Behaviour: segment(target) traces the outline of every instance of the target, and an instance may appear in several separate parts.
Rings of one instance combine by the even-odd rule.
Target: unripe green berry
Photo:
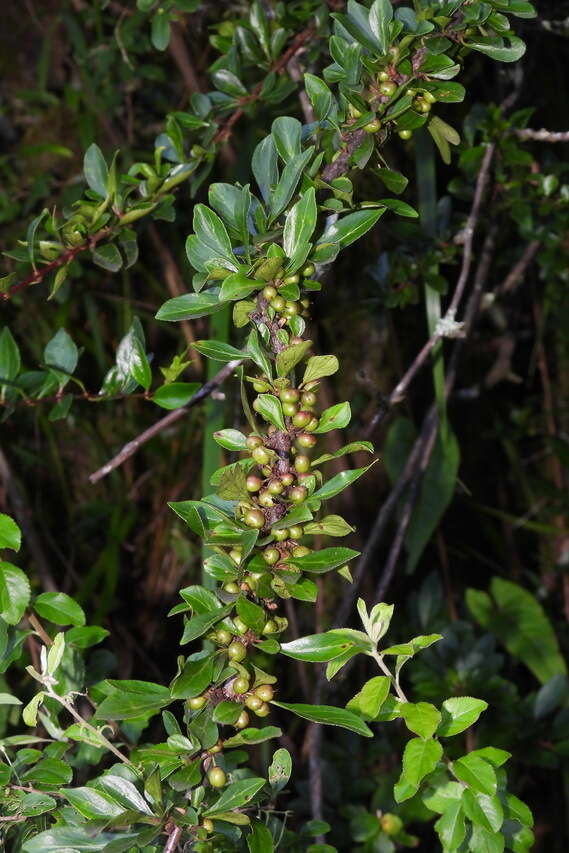
[[[263,447],[263,441],[261,437],[256,435],[249,435],[246,440],[246,445],[249,450],[253,450],[259,447]]]
[[[239,730],[249,727],[250,719],[249,714],[244,710],[243,710],[235,722],[234,727]]]
[[[215,788],[220,788],[225,786],[227,779],[226,775],[222,768],[216,767],[212,767],[209,771],[207,775],[208,780],[211,786]]]
[[[307,472],[310,468],[310,460],[308,456],[302,455],[298,455],[295,460],[294,465],[297,472],[302,473]]]
[[[264,287],[262,293],[264,298],[269,301],[273,300],[277,295],[277,290],[273,285],[269,285]]]
[[[298,504],[303,502],[307,498],[308,494],[308,490],[303,486],[295,486],[290,489],[288,496],[290,500],[294,503]]]
[[[288,529],[277,529],[273,528],[271,531],[273,538],[278,542],[286,540],[288,537]]]
[[[383,70],[379,72],[378,77],[379,82],[383,82],[390,81],[390,76],[388,72],[384,70]]]
[[[251,710],[256,711],[262,706],[263,702],[264,701],[257,696],[258,695],[252,694],[245,699],[245,703],[247,707]]]
[[[258,393],[262,393],[267,392],[268,388],[266,383],[258,382],[254,382],[253,385],[253,389]]]
[[[225,629],[221,629],[217,631],[216,636],[217,642],[222,645],[228,645],[232,640],[232,633]]]
[[[252,493],[257,492],[261,489],[262,485],[262,480],[257,476],[253,475],[249,475],[246,479],[246,485],[247,491]]]
[[[287,472],[284,474],[282,474],[280,479],[284,486],[289,486],[293,484],[295,478],[292,472]]]
[[[240,565],[242,557],[241,549],[239,549],[233,548],[229,553],[229,555],[234,562],[238,565]]]
[[[314,275],[315,271],[315,267],[313,263],[308,263],[302,268],[301,272],[303,277],[310,278]]]
[[[380,120],[376,118],[371,121],[364,126],[364,131],[368,133],[375,133],[379,131],[382,125]]]
[[[298,428],[304,428],[310,421],[312,417],[312,413],[305,410],[301,410],[294,415],[292,419],[293,425]]]
[[[208,833],[212,833],[214,830],[214,825],[212,820],[208,818],[204,818],[202,821],[201,825],[203,829],[205,829]]]
[[[279,396],[282,402],[287,403],[297,403],[300,397],[300,394],[298,390],[294,388],[284,388],[279,392]]]
[[[304,342],[302,337],[296,336],[291,336],[289,340],[289,344],[290,346]]]
[[[233,617],[233,620],[232,620],[236,630],[241,634],[243,634],[248,630],[248,626],[244,622],[243,620],[238,617]]]
[[[245,659],[247,655],[247,651],[244,644],[236,640],[229,645],[228,650],[229,659],[238,663]]]
[[[278,632],[278,625],[274,620],[270,619],[265,624],[262,631],[263,634],[266,635],[272,634]]]
[[[268,565],[274,565],[278,562],[280,558],[280,552],[275,548],[268,547],[263,552],[263,557],[265,561]]]
[[[188,705],[190,709],[195,711],[200,709],[204,707],[207,701],[206,697],[202,695],[198,696],[188,699]]]
[[[398,132],[399,137],[404,140],[408,140],[411,139],[412,135],[413,135],[411,130],[409,129],[405,129]]]
[[[285,308],[286,302],[283,297],[277,295],[272,301],[271,305],[276,312],[280,312]]]
[[[380,93],[385,96],[390,97],[395,93],[397,89],[397,85],[392,81],[388,80],[381,83],[379,87]]]
[[[288,301],[285,305],[284,312],[285,316],[290,317],[296,316],[299,312],[299,305],[297,301]]]
[[[254,692],[263,702],[268,702],[272,700],[274,696],[274,690],[272,686],[268,684],[264,684],[257,687]]]
[[[296,441],[297,445],[302,448],[311,448],[315,446],[317,442],[317,438],[313,435],[308,433],[302,433],[297,436]]]
[[[286,416],[293,417],[298,411],[298,405],[295,403],[281,403],[283,412]]]
[[[292,556],[297,558],[306,556],[311,553],[311,549],[302,545],[294,547],[292,552]]]
[[[210,749],[209,747],[208,753],[211,755],[217,754],[221,752],[223,748],[223,742],[219,739]]]
[[[228,593],[234,594],[238,594],[240,590],[238,585],[234,581],[230,581],[223,584],[223,590]]]
[[[252,451],[251,455],[255,462],[260,465],[266,465],[270,460],[270,455],[266,448],[262,446],[258,446]]]
[[[400,51],[399,47],[393,45],[389,48],[388,53],[393,63],[396,64],[399,59],[400,55]]]
[[[429,103],[432,104],[436,103],[437,99],[435,95],[432,93],[428,91],[424,91],[422,94],[423,99]]]
[[[312,391],[304,391],[301,397],[301,401],[302,405],[308,408],[313,406],[316,404],[317,400],[316,394]]]
[[[403,827],[403,822],[399,816],[391,813],[385,813],[380,820],[380,824],[383,831],[386,835],[391,836],[397,835]]]
[[[249,690],[249,680],[243,676],[239,676],[235,678],[232,684],[233,692],[238,695],[245,693]]]
[[[427,113],[431,111],[431,104],[422,97],[417,97],[414,102],[414,106],[418,111],[423,113]]]
[[[255,712],[257,716],[263,718],[269,715],[270,713],[270,707],[267,703],[263,702],[261,705]]]
[[[246,525],[252,528],[256,529],[260,529],[264,526],[265,522],[265,518],[263,512],[255,509],[251,509],[246,512],[243,520]]]
[[[298,540],[303,534],[303,529],[301,525],[294,525],[289,528],[289,538],[294,540]]]
[[[284,285],[291,284],[299,284],[300,280],[299,275],[297,274],[287,276],[284,280]]]
[[[274,496],[278,495],[282,493],[284,489],[284,485],[280,479],[276,479],[270,481],[267,487],[269,493]]]
[[[273,498],[271,494],[266,490],[262,490],[258,495],[258,499],[259,505],[265,508],[270,508],[273,504]]]

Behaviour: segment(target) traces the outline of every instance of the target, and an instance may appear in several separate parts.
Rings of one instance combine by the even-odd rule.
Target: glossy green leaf
[[[437,733],[440,736],[451,737],[467,729],[477,721],[480,715],[488,706],[487,702],[471,697],[453,697],[444,701],[442,705],[442,718]]]
[[[332,92],[325,82],[321,78],[309,73],[304,73],[304,82],[305,90],[312,105],[316,118],[320,121],[325,120],[331,111],[334,100]]]
[[[323,355],[321,356],[314,356],[309,359],[302,380],[302,384],[315,381],[328,376],[332,375],[338,371],[339,367],[339,363],[337,357],[333,355]]]
[[[151,682],[131,680],[118,681],[110,680],[109,684],[114,688],[114,692],[104,698],[98,707],[96,713],[96,719],[123,720],[156,713],[171,702],[170,692],[168,688]]]
[[[496,793],[497,787],[497,782],[495,770],[489,762],[474,754],[470,753],[452,762],[452,771],[456,778],[465,783],[474,790],[492,797]]]
[[[194,232],[199,240],[212,251],[213,256],[217,255],[228,260],[233,264],[235,263],[235,257],[232,248],[232,244],[224,224],[220,217],[212,210],[204,204],[198,204],[194,206],[193,222]]]
[[[278,156],[272,135],[267,135],[255,148],[252,159],[252,170],[264,200],[267,204],[278,181],[279,176],[278,167]]]
[[[187,405],[201,387],[200,383],[172,382],[161,386],[152,394],[151,400],[160,407],[167,410],[173,410],[181,407]]]
[[[285,787],[290,778],[292,771],[292,759],[290,754],[287,749],[278,748],[273,755],[271,763],[268,770],[268,780],[273,791],[277,793]]]
[[[43,357],[46,365],[63,371],[68,374],[72,374],[76,368],[79,356],[79,352],[75,344],[67,332],[61,328],[48,343],[44,350]]]
[[[253,280],[243,273],[237,272],[231,274],[224,279],[220,290],[219,299],[226,301],[230,301],[243,299],[255,291],[263,287],[264,283]]]
[[[107,243],[98,245],[91,250],[91,255],[94,263],[101,268],[109,272],[117,272],[123,267],[123,260],[119,250],[114,243]]]
[[[332,547],[314,551],[302,557],[288,557],[286,562],[295,566],[305,572],[320,574],[330,571],[343,565],[347,562],[359,556],[360,552],[344,547]]]
[[[201,340],[192,344],[193,348],[210,359],[223,362],[228,362],[233,360],[248,359],[248,353],[240,350],[229,344],[216,340]]]
[[[152,15],[151,26],[151,40],[153,45],[157,50],[162,51],[166,50],[170,41],[170,23],[169,18],[164,9],[159,8],[156,14]]]
[[[385,211],[385,208],[356,211],[341,218],[327,228],[318,241],[319,244],[332,243],[344,248],[356,241],[366,233],[374,226]]]
[[[223,309],[227,303],[219,300],[219,290],[214,290],[197,293],[189,293],[167,300],[157,312],[156,319],[169,322],[174,322],[207,316]]]
[[[369,721],[376,718],[390,691],[391,685],[391,679],[385,676],[377,676],[368,680],[361,689],[347,704],[347,709],[355,713]]]
[[[405,722],[408,729],[414,733],[425,739],[430,738],[436,731],[441,719],[441,715],[435,706],[427,702],[420,702],[416,703],[406,702],[401,704],[401,715]]]
[[[338,494],[348,487],[360,477],[368,471],[371,465],[362,468],[354,469],[342,472],[336,475],[329,480],[321,487],[313,493],[312,498],[317,498],[321,500],[326,500]]]
[[[413,738],[407,744],[404,751],[402,773],[399,781],[394,791],[396,801],[401,802],[413,796],[424,778],[435,769],[442,756],[442,748],[439,742],[431,739]]]
[[[463,790],[462,801],[462,806],[466,817],[474,823],[479,825],[491,832],[498,832],[502,826],[504,815],[502,805],[498,796],[489,796],[467,788]]]
[[[438,820],[435,825],[436,830],[446,851],[456,851],[459,847],[464,839],[466,830],[462,806],[460,801],[450,803],[449,807]]]
[[[301,153],[301,135],[302,125],[298,119],[288,116],[280,116],[273,121],[271,128],[271,133],[278,153],[282,160],[286,163]]]
[[[332,706],[301,704],[303,703],[284,703],[272,701],[272,705],[288,710],[297,715],[312,722],[336,726],[350,730],[365,737],[373,737],[373,733],[361,718],[349,711]]]
[[[8,548],[17,552],[20,548],[21,544],[21,532],[19,527],[11,517],[3,513],[0,513],[0,548]]]
[[[262,634],[262,630],[267,620],[267,617],[263,608],[252,601],[244,597],[240,597],[237,601],[236,606],[237,616],[257,635]]]
[[[266,825],[260,821],[256,820],[252,822],[251,832],[247,837],[248,853],[273,853],[274,849],[273,839],[270,831]]]
[[[0,562],[0,617],[9,625],[16,625],[21,619],[30,600],[30,584],[24,572],[16,566],[8,562]]]
[[[277,738],[282,736],[282,731],[278,727],[272,726],[266,726],[262,729],[251,727],[241,731],[231,737],[224,740],[225,747],[235,747],[245,745],[252,745],[262,743],[272,739]]]
[[[71,805],[82,815],[86,818],[91,820],[102,819],[114,819],[125,813],[125,809],[115,802],[113,798],[104,792],[87,787],[64,789],[64,795]]]
[[[322,412],[319,418],[319,422],[318,426],[314,431],[315,434],[322,434],[330,431],[334,429],[343,428],[348,425],[351,419],[351,408],[348,402],[336,404]]]
[[[229,811],[240,808],[252,800],[255,795],[265,784],[265,780],[261,778],[251,778],[238,781],[228,785],[223,791],[219,798],[214,804],[204,811],[204,816],[215,816],[217,813]]]
[[[210,684],[213,676],[214,659],[211,654],[198,653],[203,656],[196,659],[188,658],[181,672],[174,680],[170,689],[171,695],[173,699],[186,699],[200,695]]]
[[[314,153],[314,146],[311,146],[305,151],[298,154],[291,158],[284,168],[277,185],[271,197],[271,206],[270,211],[272,220],[276,219],[283,211],[290,201],[296,189],[304,170],[312,158]]]
[[[306,340],[287,347],[277,354],[276,361],[277,373],[279,377],[286,377],[296,366],[299,362],[303,360],[312,345],[312,341]]]
[[[311,186],[287,214],[283,234],[283,247],[287,257],[291,258],[294,254],[297,246],[309,241],[316,227],[317,213],[315,190]]]
[[[18,376],[21,366],[21,360],[19,348],[9,328],[5,326],[0,333],[0,379],[14,380]]]
[[[482,53],[497,61],[506,62],[514,62],[519,60],[524,54],[526,50],[526,45],[520,38],[512,34],[508,34],[507,39],[502,38],[498,36],[492,37],[486,37],[478,36],[467,42],[464,42],[465,46]]]
[[[305,636],[281,645],[281,652],[287,656],[294,659],[312,662],[325,662],[335,659],[353,647],[353,643],[347,638],[332,632]]]
[[[369,26],[379,45],[382,54],[386,54],[390,43],[390,26],[393,16],[393,9],[389,0],[374,0],[370,9],[369,16]]]
[[[310,522],[304,526],[304,533],[307,535],[326,535],[338,537],[342,537],[354,532],[355,528],[351,527],[340,515],[329,515],[316,522]]]
[[[246,450],[247,448],[246,442],[247,437],[237,429],[227,429],[219,430],[213,434],[215,441],[221,446],[231,451],[237,451]]]
[[[314,467],[332,459],[339,458],[345,455],[357,452],[364,451],[372,453],[374,449],[372,443],[367,441],[356,441],[344,446],[335,452],[325,453],[311,461],[311,466]]]
[[[84,156],[83,168],[85,179],[90,189],[105,199],[107,193],[108,168],[103,155],[99,147],[93,142],[87,149]]]
[[[38,595],[34,602],[34,608],[41,617],[47,619],[57,625],[63,625],[84,626],[86,621],[85,614],[81,606],[72,598],[64,593],[50,592],[46,592]]]
[[[283,412],[280,401],[276,396],[269,394],[259,394],[256,401],[258,401],[256,410],[261,417],[281,430],[286,430]]]

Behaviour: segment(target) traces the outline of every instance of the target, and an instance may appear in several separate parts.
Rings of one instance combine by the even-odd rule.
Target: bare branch
[[[546,129],[535,129],[527,128],[525,129],[517,129],[512,132],[518,137],[523,140],[528,140],[551,143],[565,143],[569,142],[569,131],[550,131]]]

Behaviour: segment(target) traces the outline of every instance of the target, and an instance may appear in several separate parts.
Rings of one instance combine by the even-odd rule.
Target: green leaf
[[[324,244],[328,243],[337,244],[342,248],[349,246],[370,230],[376,223],[385,211],[385,208],[369,209],[354,212],[343,217],[327,227],[319,239],[317,244]]]
[[[495,771],[491,764],[487,761],[474,754],[470,753],[452,762],[452,771],[458,780],[463,782],[474,790],[492,797],[496,793],[497,787],[497,780]]]
[[[155,315],[156,319],[171,322],[175,322],[183,320],[200,318],[217,312],[223,309],[227,303],[219,300],[219,294],[217,290],[196,293],[190,293],[175,297],[166,301]]]
[[[389,191],[399,194],[405,190],[408,184],[408,179],[402,174],[387,168],[378,168],[377,174]]]
[[[253,291],[258,290],[263,287],[264,283],[248,278],[243,272],[237,272],[231,274],[224,279],[221,288],[219,296],[220,299],[226,301],[240,300],[251,294]]]
[[[257,405],[256,410],[261,417],[281,430],[286,430],[286,427],[282,410],[281,404],[278,398],[270,394],[259,394],[257,398]]]
[[[21,619],[30,600],[30,584],[24,572],[16,566],[8,562],[0,562],[0,617],[9,625],[17,625]]]
[[[197,639],[207,632],[212,626],[223,619],[232,609],[232,604],[222,608],[218,608],[212,611],[196,615],[186,622],[182,638],[180,641],[182,645]]]
[[[508,794],[507,793],[505,806],[506,810],[506,817],[510,820],[516,820],[525,826],[533,827],[534,823],[532,812],[526,804],[514,795]]]
[[[367,720],[374,720],[377,716],[387,697],[390,691],[391,685],[391,679],[385,676],[376,676],[367,681],[362,688],[347,704],[347,709],[357,714]]]
[[[334,101],[332,92],[327,85],[321,78],[309,73],[304,73],[304,82],[305,90],[312,105],[316,116],[319,121],[324,121],[328,116],[332,108]]]
[[[166,50],[170,41],[170,22],[168,16],[163,9],[159,9],[156,14],[152,16],[151,23],[151,40],[152,44],[157,50],[162,51]]]
[[[310,522],[304,526],[304,533],[307,535],[326,535],[338,537],[342,537],[354,532],[355,528],[351,527],[340,515],[329,515],[316,522]]]
[[[166,687],[151,682],[132,680],[109,680],[110,686],[114,688],[114,692],[109,695],[98,705],[95,717],[99,719],[118,720],[135,718],[141,716],[156,713],[172,701],[170,690]]]
[[[222,92],[233,97],[238,98],[248,95],[247,90],[243,84],[235,74],[226,68],[219,68],[212,73],[212,79],[216,87]]]
[[[262,195],[264,201],[267,204],[278,181],[278,156],[272,135],[267,135],[255,148],[252,159],[252,170]]]
[[[213,713],[213,719],[214,721],[223,725],[231,725],[236,722],[243,710],[243,706],[240,702],[222,701],[215,706]]]
[[[111,771],[95,779],[91,784],[98,789],[102,789],[107,793],[118,803],[125,809],[131,810],[149,816],[153,816],[153,812],[144,798],[133,783],[127,779],[115,774]]]
[[[373,453],[374,448],[371,442],[365,441],[356,441],[344,446],[335,452],[326,453],[311,461],[311,466],[314,467],[332,459],[337,458],[352,453],[363,451]]]
[[[187,660],[181,672],[173,681],[170,690],[173,699],[185,699],[194,697],[199,695],[210,685],[213,675],[214,659],[212,655],[200,652],[201,657],[197,659],[193,656]]]
[[[136,317],[128,332],[122,340],[117,351],[116,362],[120,374],[126,378],[131,377],[146,390],[149,388],[152,379],[150,366],[146,356],[142,328]]]
[[[313,356],[308,361],[302,381],[303,385],[320,379],[332,375],[338,371],[339,367],[338,359],[333,355],[324,355],[322,356]]]
[[[97,853],[104,850],[116,836],[110,833],[102,832],[93,837],[91,829],[69,826],[57,826],[49,830],[40,833],[28,839],[23,843],[22,850],[26,853],[69,853],[79,851],[83,853]],[[121,838],[127,841],[130,833],[121,832]],[[132,833],[132,837],[134,840],[139,833]]]
[[[281,652],[287,656],[294,659],[312,662],[326,662],[337,658],[354,647],[354,643],[348,637],[334,631],[330,631],[326,633],[305,636],[281,645]]]
[[[342,472],[332,478],[328,481],[319,489],[314,492],[311,498],[316,498],[322,500],[326,500],[338,494],[348,487],[366,472],[372,466],[369,465],[362,468],[354,469]]]
[[[21,360],[19,348],[9,328],[5,326],[0,333],[0,379],[14,380],[18,376],[21,366]]]
[[[267,620],[264,609],[247,598],[242,597],[237,600],[236,607],[237,614],[242,621],[252,630],[258,635],[262,633],[262,630]]]
[[[32,727],[37,726],[37,717],[39,709],[42,704],[46,694],[41,690],[39,693],[35,694],[32,698],[22,710],[22,719],[25,725]]]
[[[289,160],[284,169],[276,187],[271,197],[271,208],[270,206],[271,220],[273,221],[279,216],[289,203],[294,193],[302,175],[303,171],[310,161],[314,153],[314,146],[310,146],[307,150],[296,155]]]
[[[463,791],[462,800],[462,804],[465,815],[475,824],[480,825],[491,832],[498,832],[503,824],[504,814],[502,806],[498,796],[489,796],[467,788]]]
[[[330,547],[318,551],[314,551],[302,557],[287,557],[286,562],[293,565],[306,572],[319,574],[330,571],[343,565],[352,559],[360,555],[360,552],[344,547]]]
[[[417,218],[419,214],[412,206],[398,199],[386,198],[378,200],[378,204],[384,205],[388,209],[400,216],[411,218]]]
[[[505,846],[505,839],[503,835],[492,831],[476,823],[473,827],[471,837],[469,841],[469,850],[473,853],[503,853]]]
[[[322,434],[338,428],[343,428],[348,425],[351,419],[351,410],[349,402],[344,402],[332,406],[321,413],[318,426],[314,431],[315,434]]]
[[[17,552],[20,550],[21,542],[21,532],[19,527],[11,517],[0,512],[0,548],[8,548]]]
[[[423,779],[435,769],[442,756],[442,748],[439,742],[431,739],[413,738],[406,745],[403,756],[401,777],[394,790],[396,802],[401,802],[413,796]]]
[[[217,813],[231,811],[240,808],[250,801],[265,784],[265,780],[261,778],[251,778],[238,781],[227,786],[223,791],[217,802],[203,812],[203,816],[213,816]]]
[[[158,388],[151,396],[151,400],[160,407],[167,410],[172,410],[187,405],[201,387],[200,383],[174,382],[170,382]]]
[[[77,365],[79,354],[77,347],[67,332],[62,327],[47,344],[44,350],[43,357],[46,364],[50,367],[61,370],[68,374],[72,374]]]
[[[302,126],[298,119],[288,116],[280,116],[273,121],[271,128],[271,133],[278,153],[282,160],[286,163],[301,153],[301,134]]]
[[[204,204],[198,204],[194,206],[193,225],[194,231],[199,241],[209,248],[212,252],[213,256],[218,256],[227,259],[234,267],[235,263],[235,258],[232,248],[232,244],[224,224],[220,217],[212,210]]]
[[[401,714],[409,730],[425,739],[431,738],[437,729],[441,719],[441,714],[434,705],[426,702],[412,703],[406,702],[401,705]]]
[[[249,244],[248,218],[251,206],[252,199],[249,186],[239,187],[226,183],[212,183],[208,191],[208,200],[224,220],[232,228],[244,245]]]
[[[284,703],[272,701],[273,705],[290,711],[298,716],[313,722],[341,727],[349,730],[366,737],[374,737],[371,731],[361,718],[349,711],[331,706],[303,704],[295,703]]]
[[[390,26],[393,16],[393,11],[390,0],[374,0],[369,13],[369,26],[373,34],[379,43],[381,54],[386,54],[390,43]]]
[[[459,802],[454,801],[438,820],[435,824],[435,828],[442,842],[445,851],[456,851],[461,844],[465,836],[466,831],[464,817],[460,800]]]
[[[84,611],[78,603],[72,598],[64,593],[50,592],[46,592],[38,595],[34,602],[34,609],[41,617],[47,619],[57,625],[66,625],[81,626],[85,625],[86,620]]]
[[[237,430],[228,428],[215,432],[213,435],[214,440],[221,446],[230,451],[240,451],[248,449],[246,443],[247,438],[244,434]]]
[[[273,726],[267,726],[261,729],[255,728],[248,728],[241,731],[235,735],[224,740],[224,745],[229,748],[245,745],[252,745],[262,743],[268,740],[281,737],[282,733],[281,729]]]
[[[444,701],[442,707],[442,719],[437,732],[439,736],[449,737],[457,734],[468,728],[476,722],[483,711],[487,709],[488,705],[485,701],[470,697],[453,697]]]
[[[251,834],[246,837],[249,853],[271,853],[275,850],[272,836],[270,831],[266,825],[260,821],[254,820],[251,827]]]
[[[524,42],[518,37],[512,34],[508,34],[506,39],[498,36],[492,37],[486,37],[478,36],[473,41],[464,42],[464,46],[480,52],[495,60],[505,62],[513,62],[517,61],[525,54],[526,46]]]
[[[560,652],[557,638],[543,608],[534,595],[520,586],[510,581],[494,577],[490,587],[493,598],[483,591],[469,589],[465,595],[468,608],[476,620],[487,630],[495,634],[513,656],[523,661],[541,683],[545,683],[556,674],[567,672],[566,663]]]
[[[277,793],[285,787],[290,778],[292,770],[292,760],[290,754],[287,749],[281,748],[276,750],[273,755],[271,764],[268,771],[268,780],[274,793]]]
[[[393,614],[394,609],[394,605],[388,605],[382,602],[374,605],[370,613],[368,615],[365,603],[360,597],[357,602],[357,608],[363,625],[366,632],[373,642],[377,644],[382,637],[386,634],[389,628]]]
[[[233,360],[246,359],[249,357],[247,352],[244,352],[226,343],[216,340],[204,340],[197,341],[191,345],[202,354],[211,359],[223,362],[228,362]]]
[[[107,794],[88,787],[80,787],[78,788],[65,789],[63,793],[71,805],[82,815],[86,818],[91,820],[102,819],[112,819],[124,814],[125,809],[115,802],[113,798]]]
[[[84,156],[83,168],[85,179],[90,189],[103,198],[107,196],[108,167],[100,148],[93,142],[87,149]]]
[[[276,361],[277,373],[279,377],[286,377],[306,355],[312,345],[312,341],[306,340],[287,347],[277,354]]]
[[[111,243],[95,246],[91,251],[93,261],[96,265],[109,272],[117,272],[123,267],[123,260],[119,250],[115,244]]]
[[[283,234],[283,248],[288,258],[292,257],[297,246],[308,242],[314,231],[317,219],[317,208],[314,188],[310,187],[287,214]]]
[[[272,377],[272,368],[266,352],[260,340],[256,329],[252,329],[247,339],[246,349],[254,362],[263,372],[268,377]]]

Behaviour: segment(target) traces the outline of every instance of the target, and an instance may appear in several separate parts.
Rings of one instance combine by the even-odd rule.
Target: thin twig
[[[550,131],[546,129],[533,129],[527,128],[525,129],[515,129],[513,132],[517,137],[524,140],[528,140],[551,143],[562,143],[569,142],[569,131]]]
[[[182,833],[182,829],[179,825],[174,825],[170,832],[169,837],[163,849],[163,853],[174,853],[178,846]]]
[[[502,283],[497,289],[497,294],[502,295],[510,292],[514,290],[522,280],[528,267],[541,246],[541,241],[534,240],[527,245],[521,257],[508,274]]]
[[[174,410],[130,441],[111,459],[104,465],[88,477],[89,481],[94,485],[124,463],[130,458],[137,453],[140,448],[166,428],[185,416],[190,409],[209,396],[222,384],[241,363],[241,360],[233,360],[227,364],[210,380],[203,385],[193,396],[186,405],[178,409]]]

